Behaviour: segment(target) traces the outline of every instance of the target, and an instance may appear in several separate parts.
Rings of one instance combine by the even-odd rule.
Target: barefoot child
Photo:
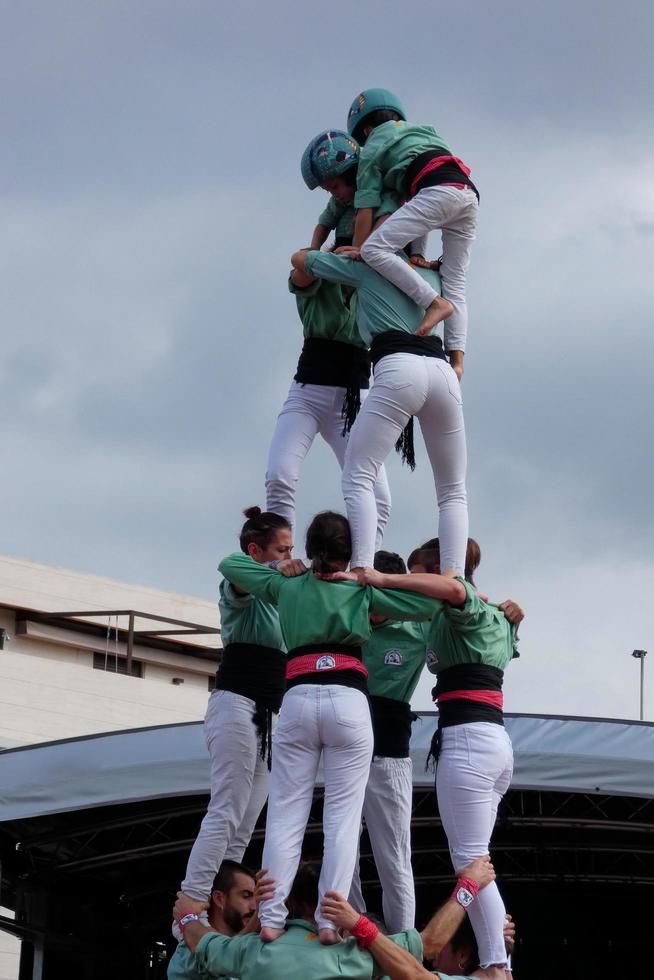
[[[450,148],[432,127],[408,125],[403,106],[396,96],[384,89],[369,89],[360,94],[353,102],[348,115],[348,130],[362,146],[357,176],[355,246],[361,249],[361,258],[413,299],[426,312],[417,332],[421,336],[442,320],[446,318],[445,351],[464,351],[467,328],[467,311],[465,293],[466,276],[478,213],[478,193],[469,176],[470,170],[462,161],[452,155]],[[395,254],[407,244],[424,238],[433,229],[441,229],[443,253],[441,269],[444,296],[440,297],[415,271]],[[383,189],[391,189],[408,201],[372,234],[372,209],[377,206]],[[424,247],[413,248],[414,253],[424,253]]]

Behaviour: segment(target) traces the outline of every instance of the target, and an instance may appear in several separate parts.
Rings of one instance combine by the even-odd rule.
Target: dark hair
[[[402,116],[394,110],[390,109],[378,109],[365,116],[358,124],[353,131],[352,136],[361,146],[365,144],[366,137],[364,129],[368,127],[376,128],[386,122],[402,120]]]
[[[440,547],[438,538],[431,538],[410,553],[407,563],[410,569],[417,564],[422,565],[428,573],[433,573],[440,565]],[[475,539],[468,538],[466,552],[464,578],[473,585],[475,584],[473,576],[481,560],[481,548]]]
[[[350,562],[352,548],[350,527],[346,517],[335,512],[327,511],[318,514],[313,518],[307,530],[305,548],[307,557],[311,560],[315,571],[322,573],[328,573],[340,570],[341,566]]]
[[[346,170],[339,175],[338,175],[348,187],[356,187],[358,167],[358,162],[356,162]]]
[[[306,861],[301,861],[287,900],[287,904],[293,917],[302,917],[302,913],[308,911],[314,915],[319,899],[318,885],[319,877],[318,872],[314,864]]]
[[[467,975],[478,969],[480,965],[478,948],[476,938],[468,916],[466,915],[453,936],[450,941],[452,948],[455,953],[465,955],[466,959],[462,967]]]
[[[279,530],[292,529],[287,519],[271,512],[262,512],[259,507],[254,506],[244,509],[243,514],[247,518],[240,532],[239,541],[241,549],[246,555],[249,543],[255,543],[263,550],[269,546]]]
[[[247,867],[237,862],[225,858],[221,864],[212,884],[212,891],[219,891],[225,894],[229,892],[234,885],[236,874],[240,873],[255,879],[255,875],[253,871]]]
[[[374,561],[374,568],[379,571],[388,574],[406,574],[407,570],[405,563],[399,554],[387,551],[382,550],[375,552]]]

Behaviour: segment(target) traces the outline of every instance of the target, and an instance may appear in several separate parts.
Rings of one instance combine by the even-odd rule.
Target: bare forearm
[[[205,926],[199,921],[188,922],[184,929],[184,941],[187,947],[194,953],[200,940],[206,933],[215,931]]]
[[[438,955],[455,933],[465,917],[465,911],[459,904],[449,901],[439,909],[421,933],[424,955],[427,959],[431,959]]]
[[[408,575],[394,574],[384,574],[380,587],[406,590],[449,602],[458,606],[466,600],[466,591],[462,584],[453,578],[435,574],[417,573]]]
[[[388,975],[391,980],[423,980],[423,978],[433,978],[433,975],[424,969],[409,952],[403,949],[380,932],[369,948],[372,955],[384,974]]]
[[[321,224],[317,224],[313,232],[310,249],[313,250],[319,250],[328,238],[330,229]]]
[[[355,222],[355,226],[354,243],[355,247],[360,247],[371,233],[373,222],[373,208],[363,208],[358,210]]]

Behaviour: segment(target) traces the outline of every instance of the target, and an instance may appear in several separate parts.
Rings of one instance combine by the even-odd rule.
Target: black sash
[[[253,713],[253,722],[261,739],[261,756],[268,759],[268,765],[270,769],[270,759],[272,724],[272,714],[279,712],[285,687],[286,654],[281,650],[261,645],[244,643],[231,643],[224,648],[222,662],[216,674],[216,689],[230,691],[255,701],[255,709]]]
[[[487,691],[502,692],[503,671],[490,665],[466,663],[449,667],[438,673],[436,686],[432,690],[432,696],[435,702],[440,695],[454,691]],[[503,709],[463,697],[438,703],[439,713],[438,726],[432,740],[428,760],[432,758],[437,762],[440,750],[441,732],[444,728],[475,722],[488,722],[504,726]]]
[[[372,714],[374,738],[374,755],[383,757],[396,758],[408,758],[410,753],[409,749],[412,723],[417,716],[411,712],[410,703],[371,694],[370,701]]]
[[[475,185],[455,161],[449,161],[424,175],[417,186],[415,193],[427,187],[445,183],[450,184],[462,184],[472,188],[479,202],[480,196]],[[405,193],[410,196],[413,182],[415,178],[432,159],[448,155],[451,155],[441,148],[424,152],[414,159],[407,168],[405,176]]]

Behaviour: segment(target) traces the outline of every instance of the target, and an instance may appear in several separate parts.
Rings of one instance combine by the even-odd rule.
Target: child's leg
[[[452,368],[443,360],[425,358],[429,382],[429,396],[418,416],[421,429],[434,476],[439,514],[438,532],[442,571],[454,569],[461,575],[464,571],[468,532],[467,492],[465,482],[467,462],[465,429],[460,384]]]
[[[271,780],[262,864],[277,882],[273,898],[261,903],[259,917],[263,928],[282,929],[288,914],[285,901],[290,891],[299,863],[304,835],[311,807],[321,748],[318,730],[317,685],[299,685],[285,694],[273,743]]]
[[[365,262],[412,299],[416,304],[425,309],[431,305],[439,295],[415,270],[410,264],[395,254],[410,242],[423,237],[435,228],[440,227],[430,208],[426,208],[420,194],[401,207],[371,234],[361,248],[361,257]]]
[[[447,218],[442,228],[442,248],[443,256],[440,272],[442,280],[443,296],[454,306],[454,311],[449,317],[445,325],[445,346],[447,350],[465,350],[468,319],[466,297],[466,281],[472,245],[474,240],[478,213],[478,201],[473,191],[446,187],[427,189],[443,193],[448,191],[453,195],[457,195],[462,199],[459,209]]]
[[[295,493],[301,465],[311,446],[319,425],[315,402],[320,396],[320,386],[299,384],[292,381],[286,400],[278,417],[269,452],[265,481],[266,491],[266,510],[287,519],[293,528],[295,520]]]
[[[369,705],[366,697],[361,691],[338,685],[317,687],[320,692],[320,732],[323,745],[323,760],[325,785],[323,818],[324,850],[319,886],[319,900],[316,920],[320,929],[334,930],[334,924],[321,917],[319,912],[320,904],[326,891],[330,889],[348,895],[356,862],[362,808],[373,749],[373,736]]]
[[[228,691],[216,691],[211,695],[204,724],[205,737],[210,757],[211,800],[189,858],[182,890],[192,898],[205,902],[210,893],[214,877],[242,823],[250,801],[259,750],[259,740],[252,718],[254,701]]]
[[[429,359],[414,355],[399,353],[386,356],[379,361],[375,369],[375,380],[350,433],[343,471],[342,487],[352,534],[352,552],[351,567],[372,567],[374,556],[377,519],[374,485],[382,465],[412,415],[417,414],[424,404],[428,390],[428,378],[424,362]]]
[[[343,435],[342,403],[345,396],[345,388],[333,388],[335,395],[331,412],[321,421],[320,433],[331,448],[336,456],[342,471],[344,464],[349,434]],[[390,489],[385,469],[382,464],[374,485],[374,491],[377,513],[377,530],[375,546],[375,551],[381,547],[384,532],[390,517],[391,503]],[[362,405],[369,392],[365,388],[360,393]]]

